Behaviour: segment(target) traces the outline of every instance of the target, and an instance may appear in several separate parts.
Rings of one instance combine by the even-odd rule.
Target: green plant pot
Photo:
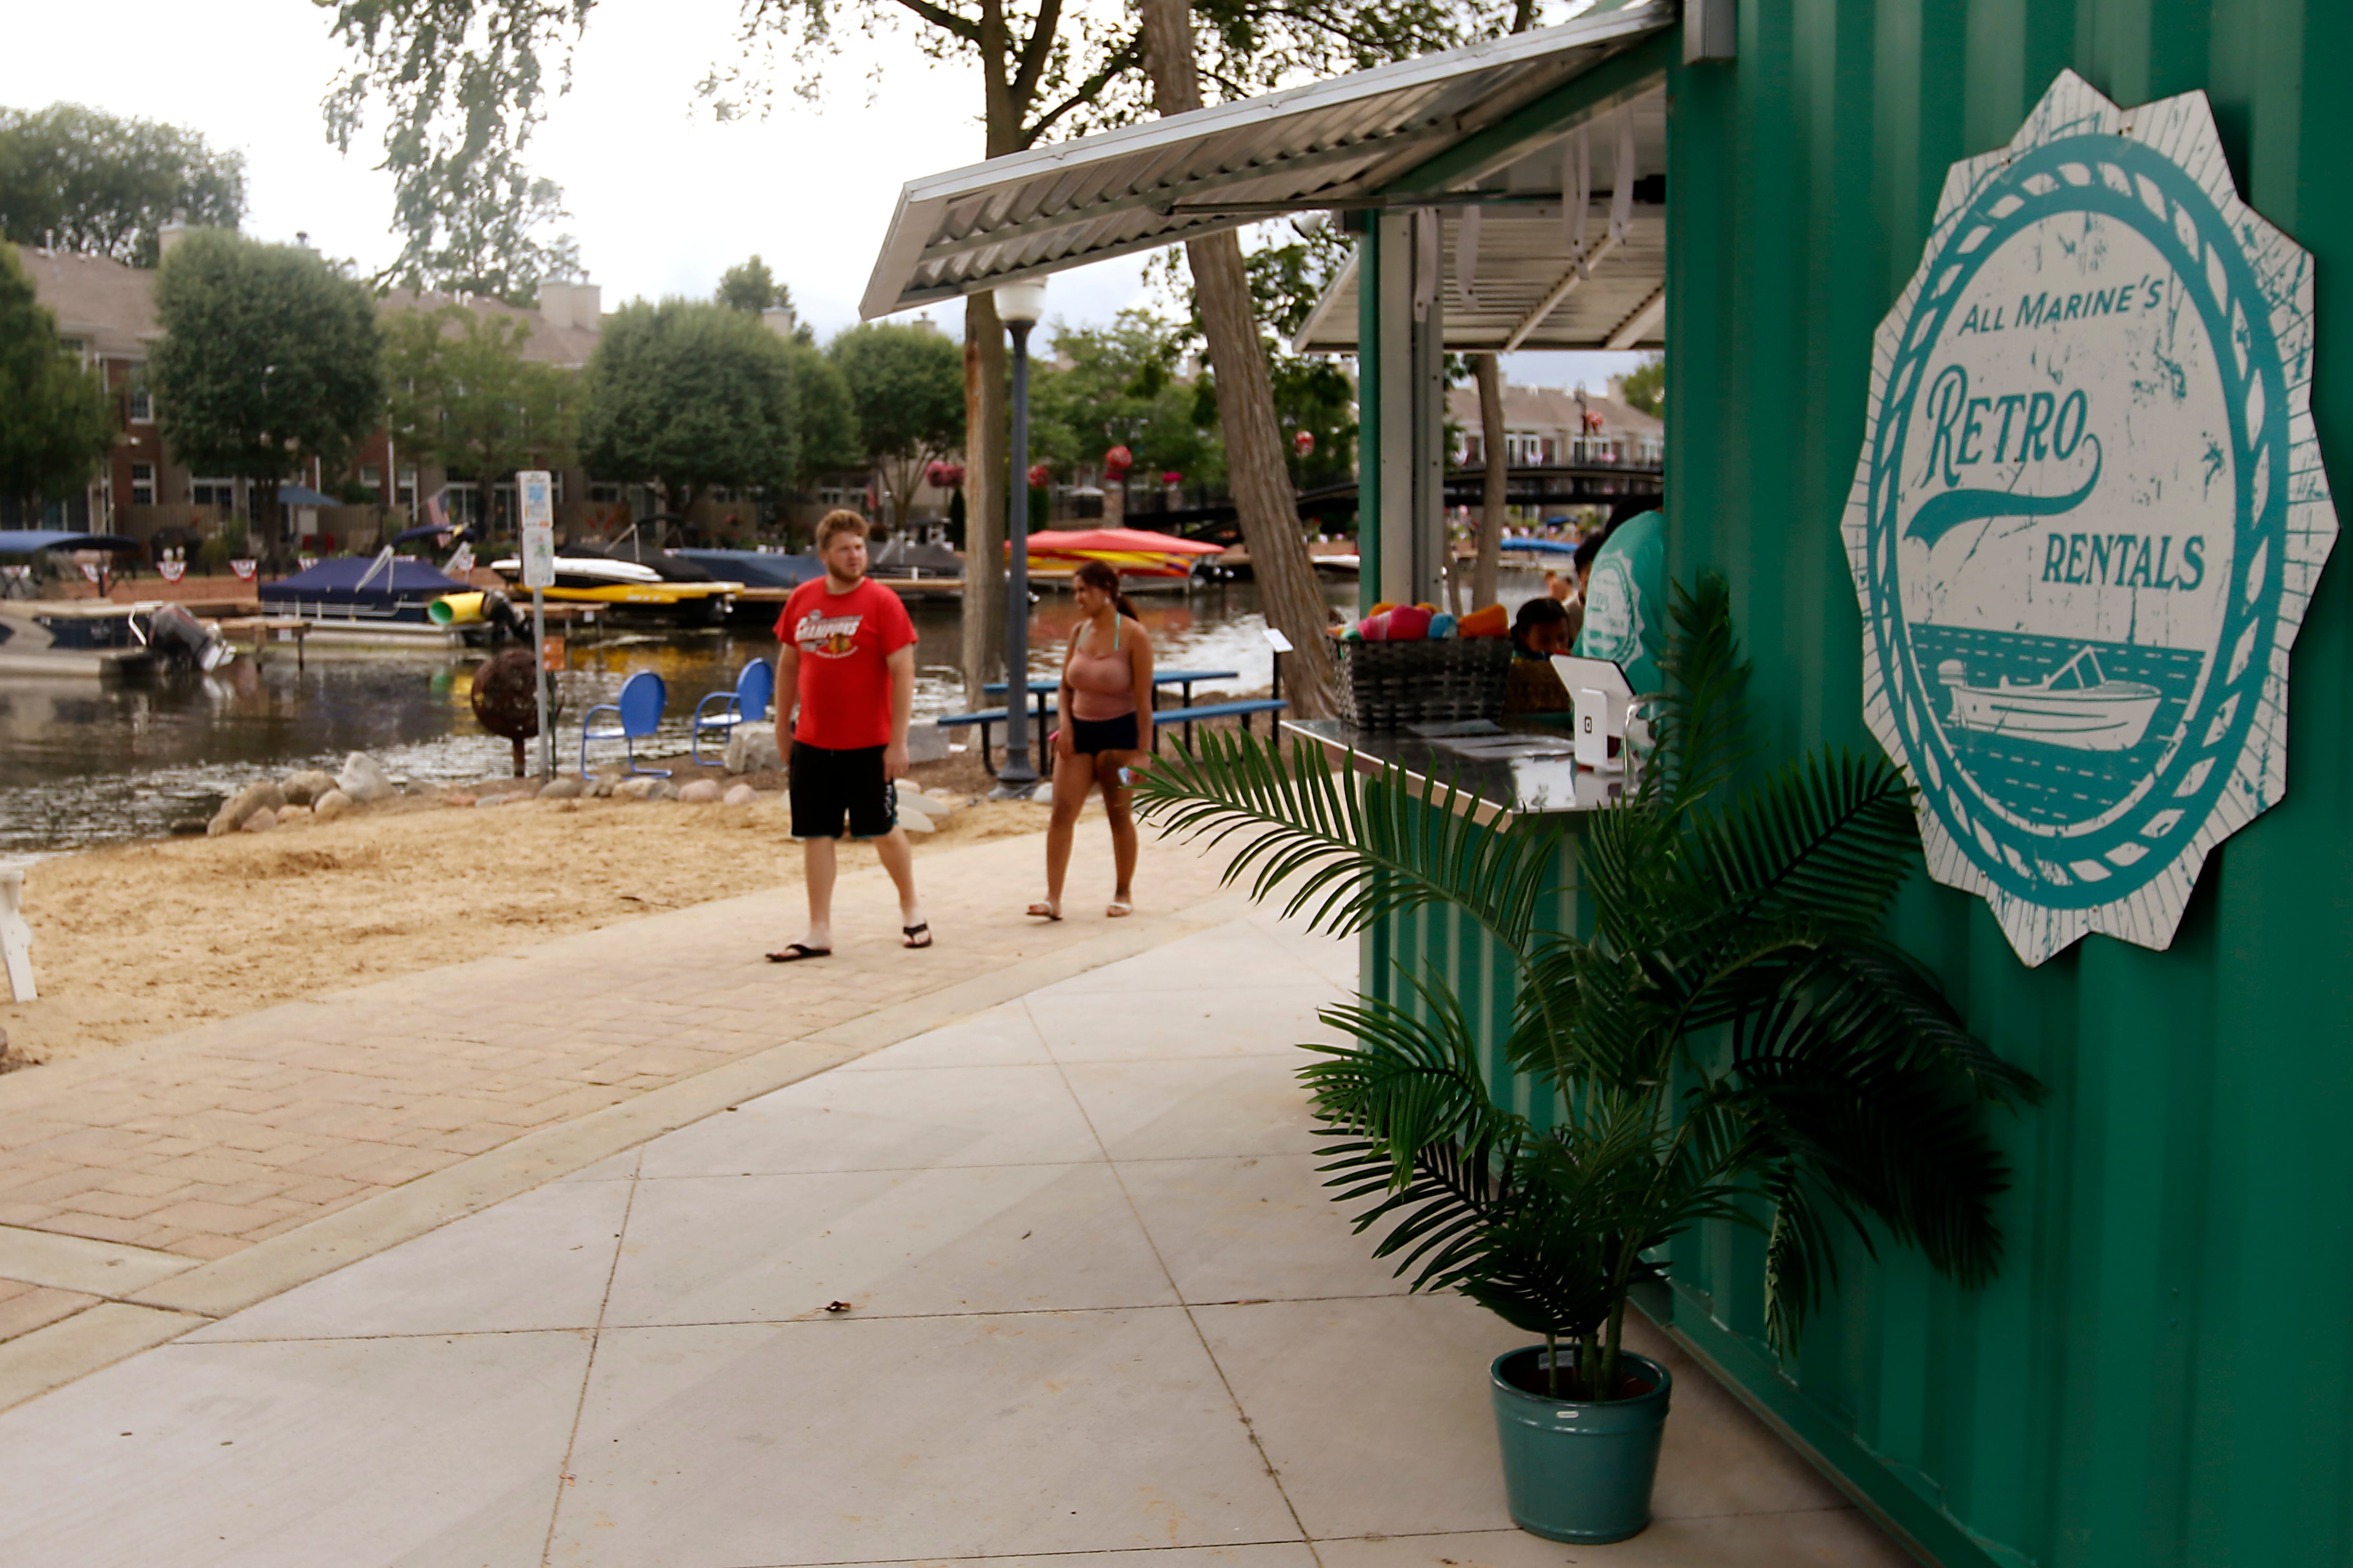
[[[1630,1352],[1621,1353],[1622,1371],[1651,1384],[1649,1392],[1630,1399],[1602,1403],[1552,1399],[1525,1392],[1507,1378],[1507,1369],[1542,1369],[1545,1346],[1532,1345],[1498,1356],[1491,1367],[1491,1393],[1503,1458],[1509,1510],[1516,1526],[1549,1540],[1601,1544],[1636,1535],[1650,1523],[1650,1502],[1672,1387],[1671,1373],[1661,1364]]]

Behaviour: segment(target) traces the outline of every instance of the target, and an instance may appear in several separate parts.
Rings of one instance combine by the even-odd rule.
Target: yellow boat
[[[554,558],[555,582],[544,593],[550,602],[604,606],[613,611],[712,625],[725,621],[744,584],[719,579],[699,564],[665,552],[650,563],[616,558],[587,545],[567,545]],[[491,568],[513,584],[520,584],[522,571],[519,556],[491,562]]]

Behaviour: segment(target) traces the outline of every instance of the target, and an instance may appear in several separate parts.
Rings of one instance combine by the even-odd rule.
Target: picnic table
[[[1034,679],[1027,683],[1027,692],[1036,700],[1032,710],[1037,731],[1034,762],[1042,773],[1050,772],[1051,753],[1048,742],[1048,720],[1055,715],[1050,698],[1060,690],[1060,677],[1050,679]],[[1154,687],[1179,687],[1185,706],[1191,707],[1194,683],[1208,680],[1240,679],[1238,670],[1199,669],[1168,669],[1155,672]],[[978,724],[982,734],[982,761],[993,775],[995,772],[989,759],[989,731],[993,725],[1008,721],[1010,704],[1007,708],[946,717],[937,721],[943,727],[955,728]],[[1008,682],[989,682],[982,689],[987,695],[1003,697],[1009,691]]]

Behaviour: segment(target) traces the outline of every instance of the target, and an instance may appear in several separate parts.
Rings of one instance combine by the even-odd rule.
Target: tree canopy
[[[1652,353],[1620,380],[1620,392],[1628,405],[1655,417],[1663,417],[1664,392],[1664,355]]]
[[[788,344],[754,318],[714,302],[669,299],[657,305],[637,300],[608,317],[586,375],[587,402],[582,423],[581,453],[589,468],[607,478],[660,484],[671,510],[682,510],[695,494],[711,487],[785,489],[792,483],[798,462],[794,366]]]
[[[163,433],[179,458],[198,471],[252,478],[269,489],[310,457],[334,469],[383,416],[382,342],[370,291],[306,249],[253,242],[220,230],[192,233],[164,260],[153,295],[164,338],[151,351],[148,368]]]
[[[160,227],[180,211],[194,226],[236,229],[244,216],[246,198],[244,156],[235,151],[215,153],[199,134],[174,127],[62,103],[35,111],[0,108],[0,237],[25,245],[42,245],[52,232],[61,247],[146,268],[156,265]]]
[[[450,303],[437,310],[410,311],[392,318],[386,328],[385,370],[389,391],[388,430],[406,453],[485,483],[497,482],[525,467],[560,468],[571,463],[578,422],[579,384],[571,374],[524,357],[523,346],[533,330],[527,319]]]
[[[62,347],[54,313],[38,304],[33,281],[25,272],[13,246],[0,244],[0,495],[28,502],[69,492],[89,480],[108,451],[116,430],[114,405],[95,373]]]
[[[795,482],[797,488],[808,489],[824,470],[857,468],[864,462],[864,447],[849,388],[838,363],[802,334],[786,344],[795,395],[798,433]]]
[[[1184,473],[1189,480],[1213,481],[1223,473],[1223,456],[1217,434],[1214,405],[1202,403],[1196,385],[1179,379],[1183,345],[1169,323],[1145,310],[1124,310],[1109,329],[1058,329],[1051,343],[1055,363],[1039,367],[1033,383],[1031,449],[1035,458],[1068,473],[1082,466],[1100,464],[1109,447],[1129,447],[1138,474]]]
[[[1288,344],[1350,254],[1346,237],[1327,228],[1276,243],[1261,243],[1245,253],[1245,265],[1254,315],[1260,323],[1276,413],[1293,483],[1303,489],[1353,476],[1357,427],[1355,413],[1356,388],[1349,374],[1329,356],[1294,354]],[[1167,328],[1171,353],[1182,356],[1202,353],[1207,347],[1197,289],[1171,250],[1162,267],[1162,281],[1182,306],[1182,321]],[[1314,438],[1309,453],[1300,454],[1295,438],[1303,431]],[[1213,374],[1201,384],[1205,395],[1214,384]]]
[[[835,337],[828,351],[848,388],[862,454],[881,469],[896,507],[895,520],[902,522],[926,466],[960,447],[965,425],[964,356],[961,345],[928,325],[873,321],[850,328]]]
[[[718,301],[731,308],[756,315],[771,308],[792,308],[791,289],[776,279],[760,255],[754,253],[747,260],[723,272],[715,296]]]

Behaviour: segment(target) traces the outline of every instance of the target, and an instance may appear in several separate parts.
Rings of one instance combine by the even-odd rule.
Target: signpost
[[[1931,875],[1988,900],[2019,957],[2035,965],[2094,931],[2154,949],[2168,946],[2208,854],[2284,794],[2288,653],[2337,530],[2309,408],[2314,342],[2312,258],[2241,201],[2202,92],[2121,110],[2073,72],[2062,72],[2009,146],[1952,167],[1919,269],[1877,332],[1867,425],[1843,526],[1863,619],[1865,711],[1874,733],[1912,779]]]
[[[550,724],[547,662],[543,612],[543,591],[554,582],[554,552],[551,473],[542,470],[530,470],[517,473],[522,515],[521,555],[524,584],[532,592],[537,724],[541,745],[543,780],[554,779],[554,742]]]

